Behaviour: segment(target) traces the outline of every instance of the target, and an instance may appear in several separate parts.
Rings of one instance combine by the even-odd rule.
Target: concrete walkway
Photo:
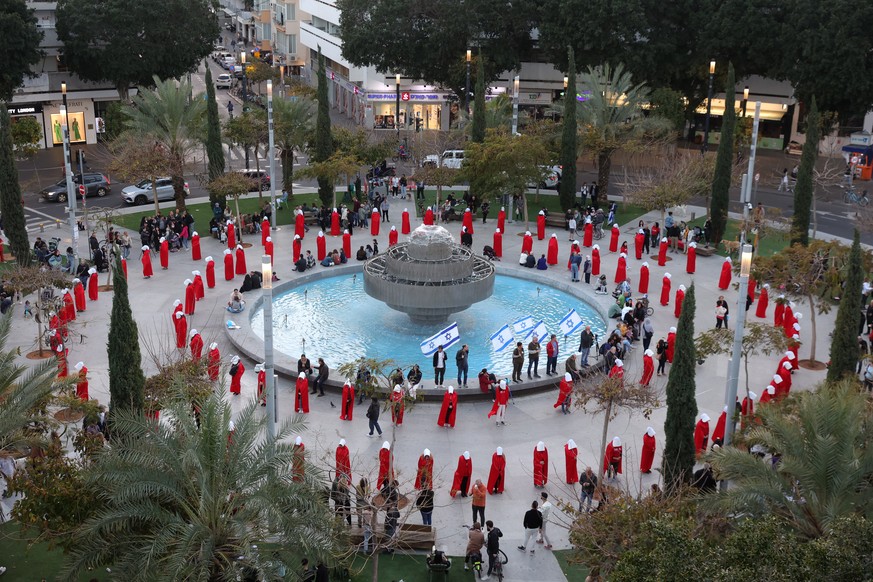
[[[486,418],[490,402],[466,402],[459,406],[456,429],[437,427],[438,404],[419,404],[395,434],[395,463],[402,489],[411,496],[418,457],[428,447],[434,456],[436,507],[433,518],[438,534],[438,544],[454,555],[464,554],[466,531],[461,525],[471,523],[470,498],[451,499],[448,492],[459,455],[468,449],[473,460],[473,478],[487,480],[492,452],[501,445],[507,458],[506,492],[502,495],[488,497],[486,514],[504,533],[501,546],[510,557],[507,580],[561,581],[565,579],[553,557],[539,545],[535,556],[523,555],[515,547],[523,541],[522,514],[541,493],[532,483],[532,453],[538,440],[546,442],[550,455],[549,483],[545,489],[555,502],[577,500],[578,487],[565,485],[563,445],[572,437],[579,446],[580,472],[588,465],[597,468],[603,418],[578,411],[565,416],[552,407],[556,395],[550,392],[517,398],[508,406],[507,427],[497,427]],[[169,270],[162,271],[155,257],[155,277],[142,279],[138,251],[133,249],[128,265],[131,302],[140,330],[146,374],[155,372],[152,356],[174,354],[170,316],[174,299],[184,299],[184,281],[196,269],[205,272],[205,263],[192,261],[190,251],[171,254]],[[697,296],[696,332],[713,326],[715,302],[719,294],[728,297],[731,315],[738,313],[736,290],[718,291],[717,282],[723,259],[698,257],[696,275],[685,274],[685,256],[672,253],[666,268],[658,267],[656,260],[648,259],[656,341],[677,321],[673,314],[673,295],[680,284],[696,284]],[[345,438],[352,452],[353,477],[368,476],[374,482],[379,450],[384,439],[368,438],[364,407],[357,407],[354,422],[339,421],[337,394],[322,398],[313,398],[303,438],[312,461],[333,468],[333,452],[339,438]],[[645,491],[658,480],[666,408],[655,409],[651,419],[622,413],[610,423],[609,436],[621,436],[625,450],[623,485],[633,492]],[[87,337],[86,343],[71,345],[70,365],[83,360],[89,369],[91,397],[109,403],[106,347],[112,293],[101,293],[97,302],[90,302],[75,324]],[[241,280],[223,281],[222,255],[225,247],[206,235],[201,240],[203,255],[216,259],[218,286],[206,292],[188,326],[200,330],[206,344],[217,340],[226,363],[233,351],[224,331],[226,298]],[[712,357],[699,367],[697,397],[699,411],[708,413],[714,422],[723,408],[728,357]],[[274,234],[276,271],[283,281],[295,278],[290,259],[293,228],[285,227]],[[641,475],[638,469],[642,436],[648,425],[656,428],[658,441],[653,474]],[[34,348],[34,323],[23,320],[18,306],[9,345],[26,353]],[[753,359],[750,366],[750,388],[760,395],[775,370],[778,357]],[[523,225],[507,223],[502,267],[517,270]],[[569,283],[569,271],[564,267],[569,248],[565,231],[558,233],[560,266],[538,274],[546,284]],[[247,360],[242,396],[226,396],[234,409],[240,409],[256,392],[255,362]],[[555,510],[548,532],[555,549],[568,548],[567,518]],[[827,360],[827,339],[837,312],[818,317],[819,360]],[[292,416],[292,387],[282,379],[279,384],[279,414],[282,419]],[[642,371],[642,346],[626,358],[625,380],[637,381]],[[602,270],[612,283],[618,255],[608,252],[608,233],[601,241]],[[794,389],[810,389],[824,378],[824,372],[800,371],[794,376]],[[489,219],[487,225],[475,224],[474,249],[490,243],[497,219]],[[613,297],[595,295],[585,283],[573,283],[588,302],[605,311]],[[671,305],[667,308],[657,304],[664,272],[672,273]],[[801,358],[808,357],[811,329],[806,304],[795,309],[808,315],[803,321]],[[257,238],[247,237],[256,245],[246,250],[249,269],[257,268],[262,251]],[[636,294],[640,261],[628,257],[628,272]],[[353,249],[370,241],[369,230],[355,230]],[[622,238],[633,248],[634,223],[621,226]],[[305,237],[303,248],[315,251],[316,228]],[[553,230],[547,230],[546,240],[534,242],[534,253],[543,253]],[[397,225],[405,203],[393,200],[392,209]],[[385,435],[391,441],[390,414],[380,418]],[[663,391],[667,378],[654,377],[652,389]],[[385,249],[389,228],[382,227],[378,243]],[[454,221],[447,228],[457,237],[462,223]],[[642,218],[648,222],[661,219],[654,213]],[[683,212],[700,214],[703,210],[689,207]],[[449,377],[454,374],[453,358],[449,358]],[[774,291],[767,319],[772,320]],[[411,522],[420,523],[420,515],[411,514]],[[568,354],[560,354],[561,368]],[[748,316],[756,322],[753,308]],[[740,377],[741,395],[745,379]],[[197,224],[203,233],[207,225]]]

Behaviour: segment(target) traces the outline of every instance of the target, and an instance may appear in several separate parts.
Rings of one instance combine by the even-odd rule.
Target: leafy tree
[[[156,215],[160,213],[157,192],[157,180],[165,175],[166,169],[174,163],[172,155],[161,142],[153,138],[142,137],[126,131],[109,144],[109,151],[112,157],[109,164],[110,171],[120,179],[135,183],[143,179],[149,179],[152,192],[152,198]]]
[[[312,155],[312,162],[326,162],[334,152],[329,111],[329,102],[326,72],[324,59],[319,46],[318,59],[317,84],[317,114]],[[327,178],[318,178],[319,196],[322,203],[326,205],[332,203],[335,196],[334,183]]]
[[[275,99],[273,103],[274,133],[275,144],[278,149],[282,167],[282,184],[283,190],[289,193],[289,198],[293,196],[293,183],[295,152],[305,148],[307,141],[307,136],[312,132],[314,112],[316,105],[314,101],[307,97],[298,97],[292,100],[282,99]]]
[[[860,235],[857,228],[854,232],[854,237],[843,277],[845,282],[843,294],[840,299],[830,350],[830,363],[827,374],[827,380],[834,383],[846,376],[854,376],[860,355],[859,346],[856,333],[859,315],[862,311],[861,296],[863,273],[863,267],[860,246]]]
[[[108,421],[111,429],[115,430],[115,417],[126,413],[142,415],[143,411],[145,378],[141,366],[141,356],[137,323],[133,317],[128,294],[128,285],[120,264],[121,256],[117,253],[113,284],[114,292],[110,321],[108,349],[110,404]],[[122,426],[117,429],[124,435]]]
[[[155,90],[140,88],[131,105],[125,106],[123,110],[127,118],[126,126],[133,135],[160,145],[167,153],[167,165],[164,173],[172,178],[177,210],[182,211],[186,209],[184,184],[184,173],[188,157],[195,151],[200,150],[206,111],[206,105],[203,99],[188,100],[192,88],[187,81],[161,80],[155,77],[153,81]]]
[[[279,70],[259,60],[256,60],[246,65],[246,77],[251,86],[256,88],[257,95],[261,95],[261,84],[268,80],[279,81]]]
[[[669,88],[662,87],[654,90],[651,95],[650,102],[650,110],[652,115],[669,120],[673,125],[677,133],[681,133],[684,126],[685,116],[685,107],[682,101],[683,97],[681,93]]]
[[[710,200],[710,217],[712,221],[712,241],[721,241],[726,230],[733,161],[734,131],[736,122],[735,101],[735,79],[733,65],[729,63],[727,76],[724,114],[722,124],[721,137],[718,148],[714,175],[712,185],[712,196]]]
[[[31,248],[29,243],[24,215],[23,198],[18,178],[18,172],[15,164],[12,135],[11,120],[6,104],[0,101],[0,212],[3,216],[4,230],[8,237],[11,250],[19,266],[27,266],[31,261]]]
[[[23,0],[4,0],[0,5],[0,54],[4,55],[2,71],[0,71],[0,101],[11,101],[13,91],[20,86],[25,78],[31,75],[31,67],[39,62],[42,56],[40,45],[44,35],[40,29],[32,8]]]
[[[241,115],[226,120],[224,130],[225,137],[229,142],[242,145],[246,153],[246,166],[248,170],[248,153],[249,149],[253,150],[255,160],[256,170],[260,170],[259,162],[260,158],[259,154],[260,148],[268,143],[268,129],[266,112],[258,108],[245,110]],[[262,182],[258,180],[257,189],[260,203],[262,203]]]
[[[329,508],[321,500],[323,483],[317,469],[307,465],[303,481],[292,480],[294,457],[291,444],[284,442],[304,427],[299,417],[283,424],[275,439],[266,435],[265,420],[256,402],[252,401],[234,418],[235,428],[230,435],[231,409],[215,394],[203,402],[195,419],[189,402],[180,399],[168,407],[173,423],[156,423],[138,414],[120,413],[117,424],[129,437],[104,453],[88,475],[88,484],[100,491],[103,506],[95,516],[83,524],[63,573],[69,579],[92,568],[111,566],[114,574],[123,578],[141,578],[144,571],[153,580],[233,580],[243,575],[264,579],[276,579],[282,564],[298,564],[302,555],[328,561],[344,542],[344,536],[335,526]],[[256,546],[266,540],[275,541],[278,560],[259,557]]]
[[[337,7],[340,11],[340,32],[343,54],[353,65],[376,68],[380,73],[397,72],[404,76],[452,89],[463,103],[466,71],[465,52],[472,47],[477,47],[485,57],[484,66],[486,84],[504,71],[519,69],[521,63],[533,48],[531,33],[538,16],[536,3],[520,3],[507,0],[338,0]]]
[[[214,201],[219,203],[223,207],[225,206],[228,198],[233,198],[236,212],[236,220],[237,224],[242,224],[241,214],[239,208],[239,197],[254,189],[253,180],[242,173],[238,172],[228,172],[211,181],[207,187],[210,194],[210,201]],[[241,244],[243,235],[242,229],[237,229],[237,237]],[[254,180],[258,185],[260,188],[260,180]]]
[[[576,194],[577,153],[578,145],[576,110],[576,67],[573,49],[569,47],[568,52],[567,85],[564,93],[564,114],[562,126],[561,153],[560,161],[562,168],[561,178],[559,188],[559,195],[562,208],[567,210],[574,206]]]
[[[788,349],[788,343],[785,337],[783,329],[769,324],[751,322],[745,324],[741,347],[741,355],[743,362],[745,374],[745,384],[747,396],[750,389],[749,384],[749,357],[754,356],[770,356],[784,352]],[[702,359],[712,355],[729,355],[733,353],[733,331],[726,328],[709,329],[694,339],[698,356]]]
[[[581,75],[582,88],[587,98],[577,109],[581,130],[581,145],[598,158],[598,183],[600,192],[605,196],[608,191],[612,156],[617,150],[634,151],[647,148],[657,142],[668,138],[670,134],[670,123],[660,118],[642,116],[642,105],[647,102],[648,90],[644,84],[633,85],[630,73],[620,64],[614,68],[608,65],[591,68]]]
[[[330,157],[323,161],[311,161],[308,167],[298,171],[298,175],[305,177],[316,177],[320,184],[325,183],[331,194],[330,197],[325,201],[320,190],[319,196],[324,204],[333,208],[337,208],[336,197],[336,185],[344,181],[348,183],[351,176],[360,169],[361,163],[354,155],[341,151],[335,151]]]
[[[808,233],[809,229],[814,186],[813,175],[818,154],[821,130],[820,119],[815,99],[813,96],[807,120],[807,128],[806,141],[803,146],[794,195],[794,203],[791,232],[791,244],[798,243],[805,245],[809,243]]]
[[[668,147],[663,156],[655,163],[640,169],[625,181],[628,185],[623,194],[627,202],[640,206],[648,211],[660,211],[662,225],[667,208],[688,204],[692,199],[705,196],[711,187],[715,164],[713,157],[702,157],[696,152],[692,153]]]
[[[474,92],[474,100],[472,116],[471,133],[471,141],[477,143],[482,143],[485,139],[486,124],[485,113],[486,106],[485,99],[485,87],[484,68],[482,55],[480,50],[477,60],[477,67]]]
[[[32,262],[26,267],[16,265],[4,274],[5,285],[10,290],[23,296],[34,294],[32,309],[35,316],[33,320],[36,327],[36,333],[35,342],[39,356],[43,357],[49,347],[45,341],[48,337],[49,324],[51,319],[49,314],[53,311],[57,313],[62,305],[62,297],[56,292],[68,286],[69,282],[69,274],[53,269],[43,269],[41,265]],[[68,332],[75,328],[76,323],[68,323]]]
[[[41,126],[34,116],[24,116],[16,119],[12,124],[11,129],[13,148],[16,155],[20,158],[30,158],[39,150],[43,134]]]
[[[97,3],[90,0],[61,0],[57,6],[57,34],[64,47],[64,56],[69,67],[82,78],[91,81],[111,81],[126,102],[130,85],[150,86],[160,79],[180,78],[186,73],[195,71],[200,62],[211,53],[214,40],[219,36],[219,25],[211,0],[194,0],[182,3],[172,0],[161,0],[132,4],[125,0],[108,0]],[[169,15],[175,25],[166,22]]]
[[[209,176],[211,180],[216,178],[225,172],[225,159],[224,152],[221,141],[221,134],[220,121],[214,85],[210,67],[207,67],[205,80],[207,105],[206,109],[207,121],[206,151],[208,159]]]
[[[697,353],[694,338],[694,320],[696,308],[695,287],[692,283],[686,294],[681,315],[678,321],[673,358],[666,387],[667,401],[667,413],[664,427],[665,435],[665,442],[662,467],[667,493],[677,492],[682,485],[690,483],[695,460],[695,449],[693,435],[697,413],[695,369],[697,358]]]
[[[873,510],[873,490],[868,486],[873,473],[873,449],[869,445],[869,424],[872,419],[864,397],[858,393],[856,382],[849,380],[836,385],[826,386],[813,393],[803,392],[798,394],[799,403],[796,414],[787,414],[778,406],[761,406],[756,412],[763,424],[752,429],[747,436],[749,443],[762,445],[770,451],[781,455],[781,460],[775,467],[740,449],[725,447],[711,455],[712,464],[719,477],[733,482],[730,488],[713,499],[709,508],[720,512],[757,516],[772,515],[806,538],[815,538],[825,535],[839,518],[856,515],[869,516]]]

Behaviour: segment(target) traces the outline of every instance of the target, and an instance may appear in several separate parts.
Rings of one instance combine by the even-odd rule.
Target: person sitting
[[[240,313],[244,310],[245,306],[245,302],[242,297],[240,293],[239,289],[234,289],[230,296],[230,299],[227,305],[227,311],[234,313]]]
[[[244,293],[253,290],[252,278],[250,274],[246,274],[244,277],[243,283],[240,289],[240,293]]]
[[[500,260],[496,255],[494,249],[490,245],[485,245],[483,249],[483,254],[489,261]]]
[[[341,264],[345,264],[349,261],[345,254],[343,249],[339,249],[339,263]]]
[[[251,283],[252,289],[259,289],[262,287],[263,275],[260,271],[251,271],[249,274],[251,278]]]
[[[333,259],[331,254],[325,256],[325,258],[320,262],[321,266],[326,267],[330,267],[334,265]]]
[[[305,259],[306,266],[309,270],[316,266],[316,258],[312,255],[311,251],[307,250],[304,257]]]
[[[609,306],[608,313],[608,317],[612,319],[619,318],[621,315],[622,306],[616,303],[615,303]]]
[[[497,384],[496,376],[492,373],[488,372],[487,368],[483,368],[478,375],[480,391],[484,393],[493,393]]]
[[[366,257],[368,259],[372,258],[374,255],[373,248],[368,244],[365,249]]]
[[[608,293],[607,283],[607,279],[606,275],[600,275],[597,288],[595,289],[595,293],[600,294],[604,294],[604,295]]]
[[[59,250],[56,248],[48,257],[47,262],[49,266],[53,269],[61,269],[62,265],[63,258],[60,254]],[[98,249],[95,254],[95,258],[97,253],[103,254]]]
[[[360,261],[364,261],[368,259],[367,253],[364,247],[365,246],[361,246],[357,252],[356,255],[356,260]]]
[[[295,271],[302,272],[306,271],[308,267],[306,259],[302,256],[294,263],[295,267],[291,270]]]
[[[433,554],[426,556],[426,563],[430,571],[444,572],[449,570],[451,566],[451,560],[446,556],[444,551],[433,549]]]
[[[418,387],[422,380],[423,375],[420,369],[418,364],[414,364],[407,374],[408,388],[409,393],[414,399]]]
[[[548,268],[547,260],[545,254],[542,254],[540,258],[537,260],[536,265],[536,269],[539,270],[547,270]]]

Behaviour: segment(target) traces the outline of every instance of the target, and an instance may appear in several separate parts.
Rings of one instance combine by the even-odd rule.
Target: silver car
[[[144,205],[154,200],[154,193],[151,180],[146,179],[127,187],[122,190],[122,197],[126,203],[134,205]],[[171,201],[175,199],[175,194],[171,178],[160,178],[156,180],[156,188],[158,201]],[[185,182],[184,187],[186,197],[190,195],[189,183]]]

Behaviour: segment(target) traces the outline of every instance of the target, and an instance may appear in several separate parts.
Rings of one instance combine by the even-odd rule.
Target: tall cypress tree
[[[576,88],[576,68],[573,48],[568,48],[567,86],[564,96],[564,113],[560,160],[562,167],[559,195],[561,205],[564,210],[568,210],[574,205],[576,192],[577,146]]]
[[[725,105],[720,142],[718,147],[712,187],[712,192],[710,204],[710,215],[712,222],[713,240],[718,241],[722,240],[726,229],[728,213],[729,197],[733,159],[734,136],[736,123],[735,102],[735,77],[733,65],[729,62],[725,93]]]
[[[845,285],[840,301],[830,349],[830,364],[827,374],[827,379],[830,383],[842,380],[844,376],[854,375],[860,354],[857,332],[858,320],[862,313],[861,296],[863,263],[861,256],[859,231],[855,228],[853,242],[849,255],[844,277]]]
[[[206,148],[208,159],[208,165],[210,181],[216,179],[224,173],[225,169],[225,161],[224,152],[221,141],[221,133],[220,122],[216,97],[211,71],[207,66],[205,81],[207,93],[207,133]]]
[[[4,230],[9,239],[9,245],[19,265],[26,266],[30,264],[30,249],[23,209],[21,188],[18,179],[18,173],[15,165],[11,127],[11,117],[4,102],[0,102],[0,212],[2,212]]]
[[[471,130],[471,141],[481,143],[485,141],[486,128],[485,97],[485,79],[483,58],[481,50],[478,55],[477,62],[476,80],[474,90],[474,100]]]
[[[328,86],[324,59],[319,45],[318,52],[317,93],[317,115],[315,133],[315,141],[313,153],[313,161],[323,162],[330,158],[334,149],[329,112],[330,107],[328,93]],[[334,186],[328,178],[318,177],[318,192],[321,202],[328,206],[333,204]]]
[[[794,199],[794,211],[790,236],[791,244],[799,243],[805,246],[809,244],[808,235],[811,216],[811,208],[813,193],[813,173],[818,154],[821,128],[820,123],[820,117],[814,96],[811,101],[807,121],[806,139],[802,151],[795,188]]]
[[[681,314],[677,326],[673,362],[671,366],[666,387],[667,401],[667,411],[665,423],[665,444],[662,463],[665,485],[668,492],[673,492],[681,485],[690,482],[695,461],[694,431],[697,412],[695,370],[697,357],[694,341],[694,321],[696,306],[694,285],[692,284],[686,293]]]
[[[141,365],[141,356],[137,325],[133,317],[128,296],[128,285],[121,266],[120,256],[117,256],[113,276],[114,297],[111,311],[108,350],[110,402],[110,413],[123,410],[136,411],[143,411],[145,378]]]

